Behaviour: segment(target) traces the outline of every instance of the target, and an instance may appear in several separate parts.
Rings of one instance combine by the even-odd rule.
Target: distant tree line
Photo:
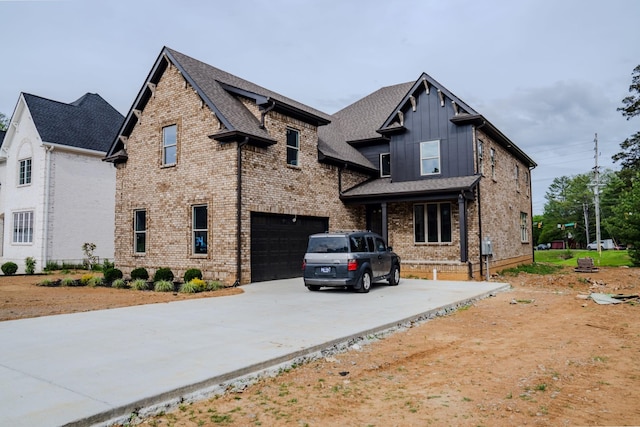
[[[606,170],[600,174],[600,199],[601,239],[610,238],[629,247],[629,253],[634,265],[640,266],[640,131],[632,135],[620,144],[621,151],[612,157],[615,162],[619,162],[622,168],[618,171]],[[543,215],[537,215],[533,217],[534,225],[533,236],[535,244],[546,243],[556,240],[570,240],[580,247],[585,247],[588,242],[595,240],[596,219],[594,201],[594,177],[593,172],[568,177],[564,176],[555,178],[545,194],[546,201]],[[617,108],[627,120],[640,116],[640,64],[632,72],[632,83],[629,88],[630,95],[622,99],[622,107]]]

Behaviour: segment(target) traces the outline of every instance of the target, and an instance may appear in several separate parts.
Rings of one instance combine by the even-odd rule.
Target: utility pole
[[[585,199],[585,201],[583,204],[583,211],[585,224],[586,238],[586,243],[589,244],[590,242],[589,224],[588,213],[588,203]]]
[[[596,239],[597,249],[600,257],[602,249],[601,246],[600,218],[600,212],[599,191],[600,187],[599,178],[599,172],[598,159],[599,155],[598,146],[598,138],[596,132],[594,141],[595,143],[595,156],[594,179],[594,200],[595,204],[596,226]]]

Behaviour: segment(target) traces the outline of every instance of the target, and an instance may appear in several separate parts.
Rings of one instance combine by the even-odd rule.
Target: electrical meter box
[[[493,255],[493,249],[491,240],[489,238],[485,238],[482,242],[482,255],[484,256],[488,256]]]

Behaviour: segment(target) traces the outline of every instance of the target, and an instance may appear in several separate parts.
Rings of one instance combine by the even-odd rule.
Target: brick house
[[[75,263],[83,262],[82,244],[88,242],[96,244],[95,256],[114,259],[114,216],[115,170],[102,161],[125,118],[98,94],[88,93],[71,103],[64,103],[21,92],[4,138],[0,142],[0,264],[9,261],[15,262],[23,273],[26,256],[36,260],[36,271],[41,271],[49,261]]]
[[[424,73],[414,82],[382,88],[331,116],[168,48],[162,49],[105,159],[116,166],[116,264],[126,272],[138,266],[150,269],[169,266],[178,277],[188,268],[200,268],[207,278],[243,283],[299,276],[308,235],[318,231],[365,228],[380,232],[403,260],[403,274],[430,277],[436,269],[439,278],[464,279],[482,276],[481,241],[490,236],[493,246],[492,269],[532,261],[530,171],[536,164],[482,116]]]

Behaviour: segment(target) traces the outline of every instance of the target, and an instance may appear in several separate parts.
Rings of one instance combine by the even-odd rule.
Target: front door
[[[382,210],[380,205],[367,205],[366,224],[367,230],[374,232],[378,234],[382,235]]]

